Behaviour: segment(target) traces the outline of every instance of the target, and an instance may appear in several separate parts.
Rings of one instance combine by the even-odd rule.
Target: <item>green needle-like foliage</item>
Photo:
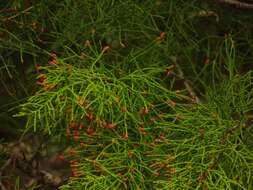
[[[73,158],[78,169],[78,177],[71,179],[67,185],[62,186],[62,189],[76,188],[81,189],[149,189],[155,187],[155,189],[199,189],[203,188],[218,189],[248,189],[252,187],[251,177],[253,156],[250,146],[244,139],[250,129],[248,122],[251,118],[247,115],[252,109],[252,76],[250,72],[243,77],[235,75],[216,85],[214,89],[207,90],[207,104],[184,104],[189,98],[166,89],[158,78],[165,69],[157,68],[146,68],[128,72],[110,71],[103,65],[103,61],[96,59],[92,62],[76,62],[72,65],[63,60],[59,59],[58,64],[40,69],[45,78],[42,85],[42,89],[30,98],[22,107],[21,115],[28,115],[27,129],[42,130],[55,136],[60,135],[65,136],[75,148],[68,157]]]
[[[246,30],[243,23],[252,15],[239,16],[231,12],[224,13],[224,10],[206,2],[177,0],[166,1],[98,0],[94,1],[84,0],[7,2],[0,6],[2,12],[0,19],[4,21],[0,26],[0,62],[0,75],[4,90],[11,94],[15,94],[13,104],[9,104],[10,100],[0,99],[5,104],[0,107],[4,115],[16,112],[15,116],[26,119],[25,132],[39,132],[62,145],[64,159],[68,161],[73,175],[58,188],[62,190],[76,189],[81,190],[119,190],[123,189],[138,190],[186,190],[191,189],[208,190],[248,190],[253,189],[253,153],[252,128],[253,88],[251,67],[252,59],[252,36],[250,32],[251,22]],[[223,15],[234,15],[232,20]],[[16,13],[10,15],[9,9]],[[192,96],[198,96],[199,102]],[[235,21],[240,18],[240,22]]]

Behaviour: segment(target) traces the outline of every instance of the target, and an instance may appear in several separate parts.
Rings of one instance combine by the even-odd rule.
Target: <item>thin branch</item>
[[[33,6],[32,6],[30,7],[29,7],[22,11],[14,15],[3,20],[3,22],[11,20],[21,15],[22,14],[28,13],[32,8],[33,10]]]
[[[230,5],[240,9],[248,9],[253,10],[253,3],[250,3],[242,2],[238,0],[215,0],[218,1],[220,3],[222,3]]]
[[[196,17],[199,18],[211,17],[211,16],[215,17],[216,22],[219,22],[220,19],[218,14],[216,12],[207,10],[200,10],[202,11],[195,12],[188,17],[190,19],[192,19]]]
[[[3,165],[0,169],[0,178],[2,177],[2,172],[3,174],[4,169],[10,165],[12,161],[12,158],[9,158]],[[0,186],[1,190],[7,190],[7,189],[2,182],[1,179],[0,180]]]
[[[185,79],[184,74],[181,68],[177,62],[177,58],[173,56],[170,57],[170,58],[173,62],[173,63],[175,66],[178,72],[178,74],[179,78],[184,80],[184,82],[183,82],[186,89],[190,95],[198,104],[201,103],[200,99],[198,97],[191,86],[189,80]]]
[[[8,190],[6,188],[0,180],[0,186],[1,190]]]

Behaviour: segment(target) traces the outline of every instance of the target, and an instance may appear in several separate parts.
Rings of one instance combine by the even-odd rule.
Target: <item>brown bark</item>
[[[244,9],[248,9],[253,10],[253,2],[252,0],[245,2],[247,1],[233,0],[216,0],[220,3],[226,4],[236,7],[234,8]]]

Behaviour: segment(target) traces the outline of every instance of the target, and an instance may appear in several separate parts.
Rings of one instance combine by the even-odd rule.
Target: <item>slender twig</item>
[[[31,10],[33,7],[32,5],[31,7],[29,7],[22,11],[14,15],[3,20],[3,22],[8,21],[17,17],[21,15],[22,14],[24,14]]]
[[[1,168],[0,170],[0,174],[2,174],[3,170],[8,166],[9,166],[12,160],[12,158],[9,158],[4,164]]]
[[[248,9],[253,10],[253,3],[250,3],[242,2],[238,0],[216,0],[220,3],[222,3],[230,5],[240,9]]]
[[[1,181],[0,182],[0,186],[1,190],[7,190]]]
[[[191,86],[189,80],[185,79],[184,74],[181,68],[177,62],[177,58],[173,56],[170,57],[170,58],[173,62],[173,63],[175,66],[178,72],[178,76],[179,78],[184,80],[184,82],[183,82],[186,89],[189,93],[191,97],[195,99],[196,101],[196,103],[201,103],[200,99],[198,97]]]
[[[0,177],[0,179],[5,168],[9,166],[11,164],[12,160],[12,158],[9,158],[3,165],[0,169]],[[0,184],[1,190],[7,190],[3,183],[2,184],[1,178],[0,180]]]
[[[207,10],[200,10],[202,11],[195,12],[188,17],[190,19],[192,19],[196,17],[198,18],[202,18],[211,17],[211,16],[215,17],[216,22],[219,22],[220,19],[218,14],[216,12]]]
[[[14,13],[19,12],[14,8],[3,8],[5,9],[1,9],[0,12],[1,13],[7,13],[16,12]]]

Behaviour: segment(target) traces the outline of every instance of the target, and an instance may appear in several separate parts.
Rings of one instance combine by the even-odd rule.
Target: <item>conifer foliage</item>
[[[8,1],[4,4],[0,3],[0,61],[0,76],[3,87],[0,95],[1,111],[0,119],[4,124],[3,136],[1,150],[0,188],[4,190],[15,189],[78,189],[119,190],[127,189],[136,190],[155,189],[159,190],[218,189],[237,189],[244,190],[253,189],[253,149],[252,110],[253,106],[252,55],[252,29],[253,23],[248,20],[253,15],[249,12],[232,12],[229,8],[203,1],[168,1],[96,0],[26,1]],[[7,171],[12,164],[16,165],[9,175]],[[13,136],[20,140],[9,140],[6,134]],[[20,176],[20,172],[28,178],[28,182]]]

